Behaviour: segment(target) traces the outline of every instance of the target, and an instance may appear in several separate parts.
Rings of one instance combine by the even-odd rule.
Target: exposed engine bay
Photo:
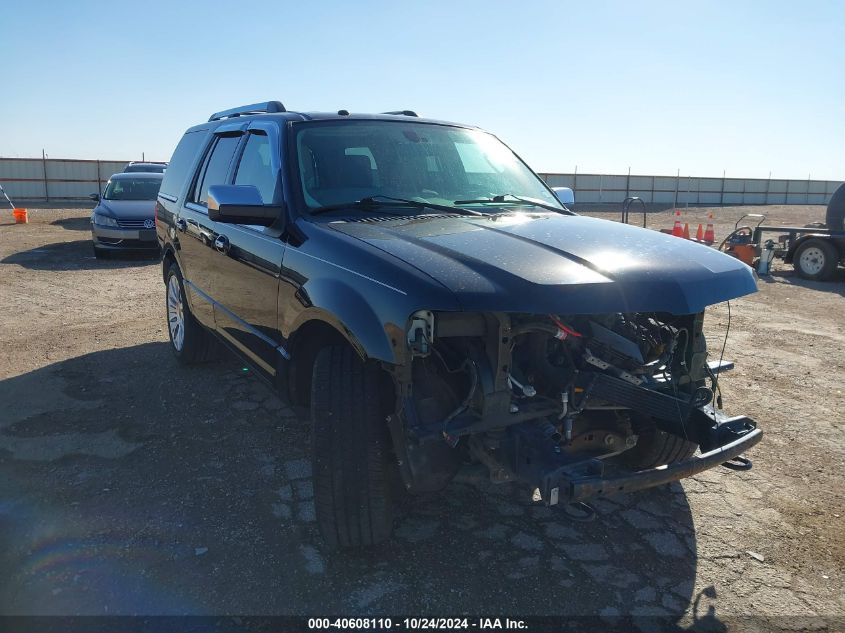
[[[539,315],[436,313],[423,311],[413,314],[407,329],[408,360],[394,375],[402,407],[389,419],[394,437],[406,436],[405,446],[396,446],[406,486],[413,491],[435,490],[445,485],[462,465],[472,463],[485,465],[493,482],[523,481],[539,491],[543,501],[553,505],[576,494],[567,486],[570,480],[603,477],[620,463],[636,471],[661,465],[689,458],[699,445],[704,452],[754,430],[754,423],[746,418],[727,419],[722,415],[716,364],[708,365],[702,313],[687,315],[644,313],[597,315]],[[671,450],[661,451],[660,441]]]

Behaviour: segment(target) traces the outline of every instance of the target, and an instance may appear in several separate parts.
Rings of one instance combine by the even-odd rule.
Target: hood
[[[109,200],[101,199],[96,212],[101,210],[114,217],[122,219],[141,219],[154,218],[155,200]]]
[[[684,314],[699,312],[710,305],[757,291],[753,269],[715,249],[676,237],[607,220],[579,216],[513,213],[486,217],[447,216],[337,221],[329,223],[331,228],[357,238],[416,267],[451,290],[465,310],[575,314],[593,314],[615,312],[666,312]]]

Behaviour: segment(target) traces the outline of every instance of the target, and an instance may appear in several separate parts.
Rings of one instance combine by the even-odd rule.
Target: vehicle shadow
[[[144,252],[121,252],[113,254],[107,259],[97,259],[93,255],[91,239],[52,243],[24,251],[13,253],[0,260],[0,264],[16,264],[30,270],[60,271],[69,270],[81,270],[131,267],[149,265],[158,261],[158,254],[148,254]]]
[[[693,605],[698,556],[690,505],[680,484],[594,503],[596,517],[590,522],[574,522],[563,510],[532,504],[526,490],[458,478],[444,492],[417,498],[397,518],[394,540],[371,550],[352,552],[326,550],[316,530],[311,474],[309,426],[234,359],[189,368],[179,367],[164,341],[86,354],[0,381],[0,401],[9,404],[0,423],[0,520],[2,528],[0,614],[65,614],[146,614],[373,615],[378,614],[527,616],[532,615],[601,616],[610,625],[621,617],[655,617],[671,628]]]
[[[54,226],[59,226],[67,230],[90,231],[91,229],[91,221],[89,216],[85,216],[81,217],[72,217],[59,219],[49,223]]]
[[[832,292],[845,297],[845,268],[839,267],[828,281],[814,281],[805,279],[799,276],[795,271],[790,269],[774,270],[768,275],[760,275],[759,280],[767,284],[784,283],[790,285],[802,287],[825,292]]]

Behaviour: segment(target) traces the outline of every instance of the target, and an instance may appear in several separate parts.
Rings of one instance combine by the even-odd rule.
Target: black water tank
[[[827,207],[826,218],[826,226],[831,229],[840,231],[845,230],[845,201],[845,184],[841,184],[832,195]]]

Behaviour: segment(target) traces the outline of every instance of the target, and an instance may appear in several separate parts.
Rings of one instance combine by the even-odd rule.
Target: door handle
[[[183,232],[186,231],[187,227],[187,222],[182,218],[177,218],[175,222],[175,225],[178,230]]]
[[[214,242],[214,246],[216,250],[222,253],[228,253],[230,247],[230,243],[228,238],[224,235],[218,235]]]

